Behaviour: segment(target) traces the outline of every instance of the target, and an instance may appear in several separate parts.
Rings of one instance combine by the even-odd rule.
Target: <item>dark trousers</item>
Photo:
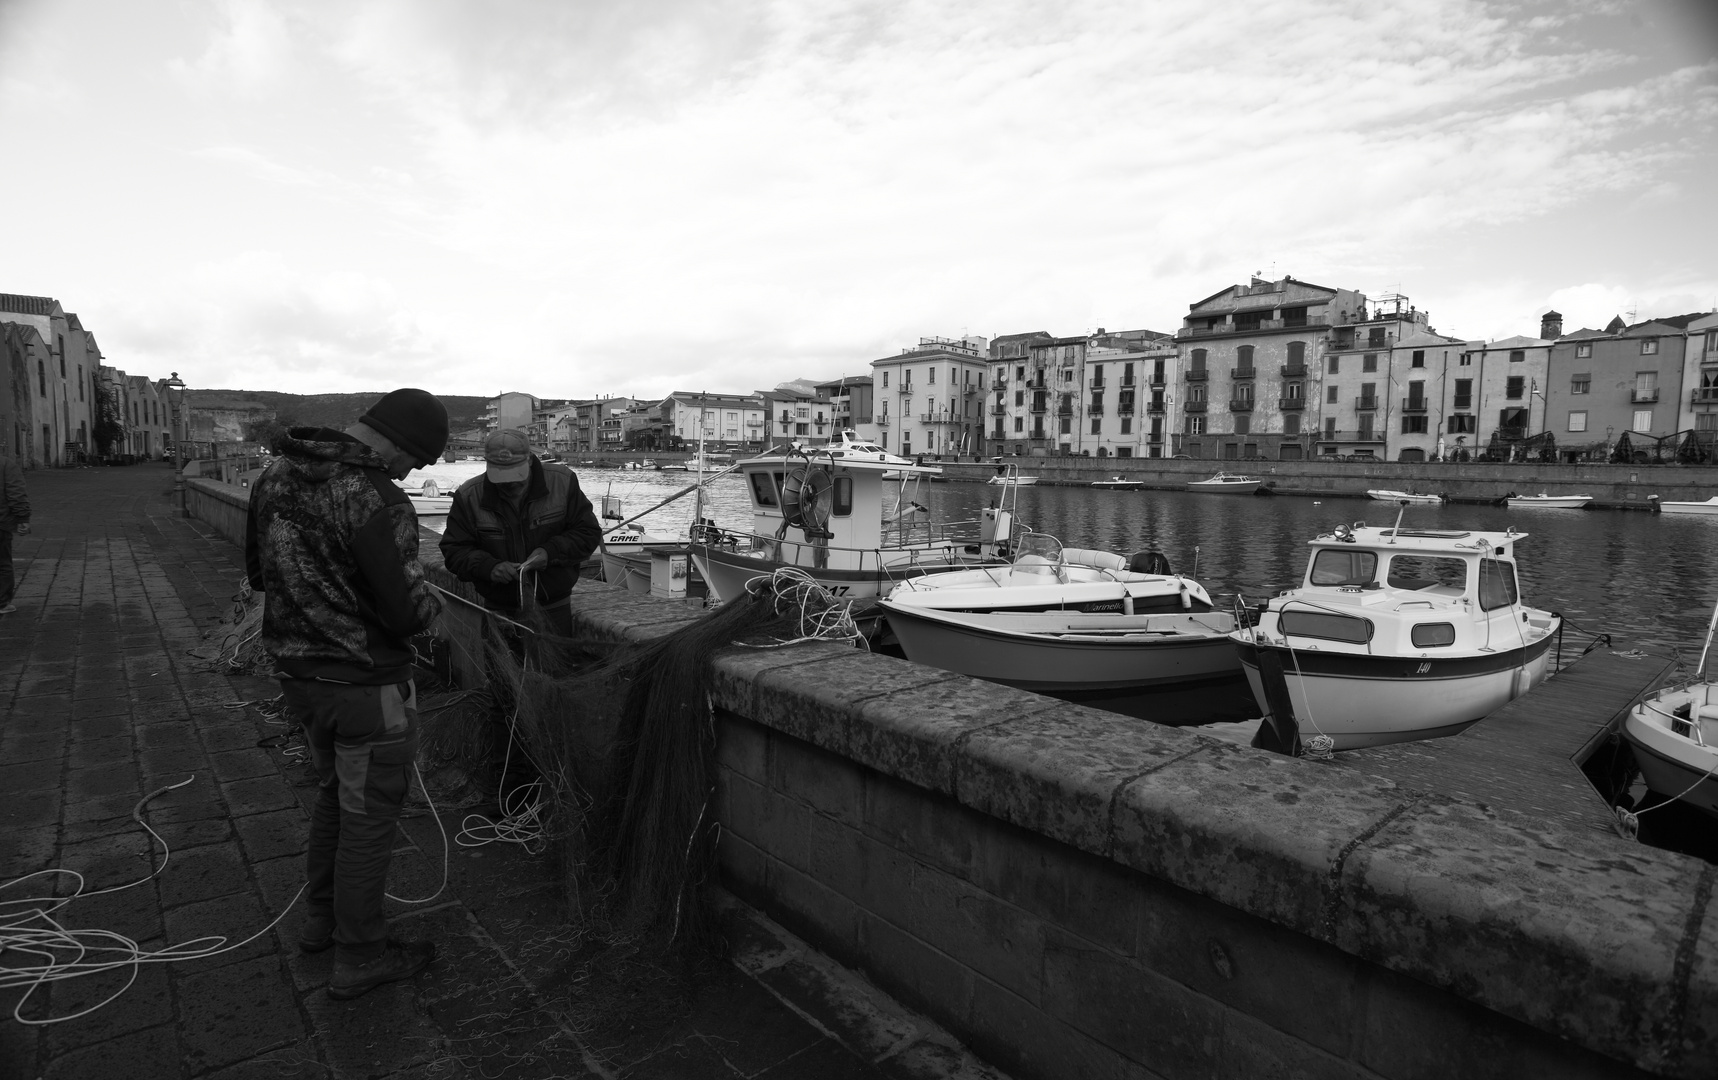
[[[11,602],[15,591],[12,551],[13,533],[6,529],[0,529],[0,607],[4,607]]]
[[[307,859],[307,903],[313,914],[333,914],[337,960],[364,964],[383,955],[387,937],[384,897],[397,824],[408,787],[418,741],[417,701],[413,682],[384,686],[360,686],[291,679],[283,681],[286,706],[305,730],[311,758],[319,780],[319,794],[312,816]]]

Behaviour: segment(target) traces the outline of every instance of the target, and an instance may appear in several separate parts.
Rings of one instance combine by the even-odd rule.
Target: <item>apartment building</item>
[[[488,400],[481,421],[486,432],[491,432],[505,428],[528,431],[540,402],[533,395],[521,392],[505,392]]]
[[[734,451],[764,448],[766,429],[765,399],[759,394],[741,395],[683,391],[670,394],[661,404],[662,418],[670,443],[668,449],[696,447],[701,437],[708,448]]]
[[[1447,376],[1449,413],[1443,426],[1447,452],[1460,461],[1470,452],[1499,458],[1511,456],[1514,447],[1548,431],[1548,390],[1550,353],[1555,335],[1560,329],[1561,316],[1553,311],[1543,316],[1540,337],[1519,335],[1487,342],[1468,341]],[[1551,432],[1559,445],[1564,442],[1564,432]]]
[[[12,427],[11,439],[20,458],[32,464],[61,465],[92,452],[93,382],[100,353],[75,314],[67,314],[58,301],[50,297],[0,293],[0,323],[16,326],[10,338],[10,375],[14,382],[31,384],[20,397],[16,389],[9,395],[12,412],[6,420]]]
[[[982,452],[985,384],[990,370],[987,339],[977,336],[964,338],[922,337],[916,346],[903,348],[899,354],[871,361],[879,445],[902,456],[977,454]]]
[[[831,435],[836,438],[842,430],[850,430],[862,441],[877,442],[880,432],[875,423],[874,412],[874,382],[871,376],[850,376],[815,385],[816,400],[828,402],[831,410]]]
[[[1718,319],[1712,312],[1654,318],[1630,325],[1615,317],[1603,330],[1582,329],[1558,338],[1550,347],[1545,408],[1564,458],[1611,447],[1626,431],[1637,448],[1689,430],[1718,432]]]

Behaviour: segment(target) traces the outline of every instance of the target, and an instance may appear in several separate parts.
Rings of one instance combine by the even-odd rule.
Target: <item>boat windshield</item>
[[[1047,534],[1027,532],[1021,536],[1018,544],[1016,558],[1017,562],[1033,557],[1028,564],[1059,566],[1063,560],[1061,543],[1053,536]]]
[[[1406,590],[1422,590],[1436,586],[1452,589],[1459,593],[1465,590],[1467,566],[1464,560],[1457,558],[1420,555],[1396,555],[1390,558],[1387,581],[1389,587]]]
[[[1309,578],[1310,584],[1317,586],[1362,586],[1374,581],[1377,565],[1377,554],[1371,551],[1348,549],[1322,549],[1315,555]]]

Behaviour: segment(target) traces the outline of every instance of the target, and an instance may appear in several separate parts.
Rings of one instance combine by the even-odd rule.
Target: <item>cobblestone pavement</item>
[[[104,1078],[609,1077],[996,1077],[949,1040],[745,908],[731,907],[735,960],[688,977],[640,978],[642,968],[597,956],[565,922],[549,870],[513,846],[493,845],[452,855],[447,892],[425,909],[396,908],[395,934],[436,941],[441,956],[419,977],[341,1004],[323,994],[333,952],[306,957],[294,945],[301,908],[246,945],[211,957],[123,968],[38,988],[20,1010],[35,1021],[82,1012],[135,981],[106,1004],[76,1019],[33,1027],[12,1019],[22,991],[0,989],[0,1077]],[[231,613],[243,556],[204,524],[179,517],[165,466],[29,472],[34,534],[16,539],[19,612],[0,618],[0,886],[45,867],[78,870],[88,891],[142,880],[129,890],[74,900],[55,915],[66,927],[111,929],[152,950],[218,934],[236,943],[254,935],[291,904],[300,885],[310,788],[303,768],[258,743],[279,732],[242,702],[273,697],[275,683],[217,673],[196,655],[216,652],[207,635]],[[431,815],[406,819],[389,886],[398,895],[427,896],[441,878],[442,846]],[[189,778],[189,783],[150,800],[142,813],[172,851],[163,870],[147,877],[159,854],[131,814],[141,798]],[[43,893],[44,877],[0,890],[0,901]],[[11,948],[0,953],[0,971],[40,961]]]

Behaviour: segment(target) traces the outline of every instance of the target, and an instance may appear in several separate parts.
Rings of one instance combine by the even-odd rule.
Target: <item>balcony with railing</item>
[[[1452,398],[1452,409],[1470,409],[1472,406],[1472,400],[1471,395],[1457,395]]]
[[[1306,406],[1306,402],[1304,398],[1296,397],[1282,397],[1279,402],[1279,410],[1292,411],[1304,410]]]
[[[1257,369],[1251,366],[1231,368],[1231,379],[1251,379],[1256,378],[1257,373]]]
[[[1006,405],[992,405],[988,411],[990,415],[1000,417],[1008,415],[1008,409]]]
[[[1707,387],[1705,388],[1697,388],[1691,391],[1691,404],[1698,405],[1718,405],[1718,387]]]
[[[1403,413],[1426,413],[1429,407],[1428,399],[1410,397],[1402,400],[1401,409]]]
[[[1040,399],[1035,399],[1030,405],[1029,410],[1031,413],[1041,415],[1049,412],[1049,407],[1048,402]]]
[[[1328,444],[1378,444],[1384,441],[1380,430],[1365,430],[1327,429],[1316,433],[1316,441]]]
[[[1232,398],[1229,403],[1229,410],[1232,412],[1252,412],[1255,406],[1255,402],[1253,398]]]
[[[1209,373],[1206,369],[1198,368],[1200,369],[1188,369],[1185,373],[1185,379],[1189,382],[1203,382],[1208,381]]]
[[[1659,390],[1655,388],[1637,388],[1631,389],[1631,403],[1639,404],[1644,403],[1656,403],[1659,399]]]
[[[1159,388],[1166,386],[1166,375],[1158,373],[1153,373],[1148,379],[1148,386]]]
[[[928,412],[919,414],[920,423],[933,424],[957,424],[962,423],[963,419],[960,415],[948,412]]]
[[[1124,388],[1132,387],[1136,385],[1136,377],[1132,375],[1123,375],[1120,381],[1120,385]]]
[[[1198,401],[1189,401],[1185,402],[1183,407],[1185,412],[1192,413],[1202,413],[1207,412],[1208,402],[1203,400]]]
[[[1308,373],[1307,365],[1303,363],[1282,364],[1281,369],[1282,376],[1294,378],[1305,377]]]
[[[1058,406],[1056,410],[1056,415],[1063,417],[1070,417],[1075,415],[1074,407],[1070,403],[1065,403]]]
[[[1105,407],[1101,404],[1094,403],[1087,408],[1087,416],[1101,416],[1105,414]]]
[[[886,428],[890,426],[890,418],[888,414],[880,414],[876,421],[879,427]]]
[[[1116,415],[1121,416],[1130,416],[1135,414],[1135,406],[1133,402],[1123,402],[1117,404],[1116,411]]]
[[[1009,377],[1005,376],[998,376],[993,380],[992,389],[1000,391],[1009,385]]]
[[[1379,399],[1375,396],[1364,396],[1356,399],[1355,405],[1356,409],[1366,411],[1375,410],[1379,408]]]
[[[1100,376],[1094,376],[1090,382],[1089,389],[1096,390],[1102,391],[1105,387],[1105,380]]]
[[[1158,398],[1150,401],[1147,406],[1147,411],[1151,413],[1163,413],[1166,409],[1166,402],[1162,399]]]

